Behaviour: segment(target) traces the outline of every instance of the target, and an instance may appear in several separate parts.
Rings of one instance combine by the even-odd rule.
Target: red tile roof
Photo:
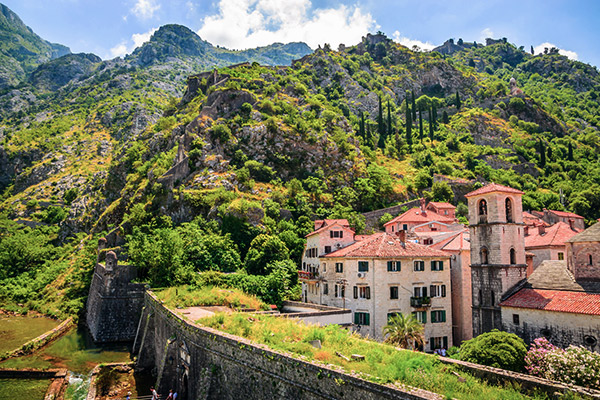
[[[523,222],[528,225],[542,225],[549,226],[549,224],[544,221],[539,217],[535,215],[528,212],[523,212]]]
[[[583,217],[574,213],[569,212],[552,210],[548,210],[548,212],[552,213],[560,217],[567,217],[572,218],[583,219]]]
[[[600,315],[600,294],[559,290],[529,289],[525,288],[520,290],[506,300],[500,303],[500,306],[544,310],[549,311],[595,315]]]
[[[540,235],[538,227],[532,227],[528,229],[528,234],[525,238],[525,249],[540,247],[557,246],[564,246],[566,241],[577,234],[581,230],[572,230],[569,225],[563,222],[559,222],[555,224],[544,228],[545,233]]]
[[[519,194],[525,194],[522,191],[509,187],[494,183],[489,184],[469,193],[466,194],[465,197],[470,197],[490,193],[495,192],[499,192]]]
[[[432,202],[434,201],[430,202],[429,201],[428,205],[432,205],[436,208],[443,209],[453,209],[457,208],[453,205],[449,203],[445,202]]]
[[[429,246],[432,248],[442,250],[451,251],[470,250],[469,234],[467,230],[457,232],[455,235],[454,235],[447,239],[434,244]]]
[[[383,225],[386,226],[396,223],[412,223],[419,224],[431,222],[435,221],[443,223],[453,223],[455,219],[447,216],[443,216],[429,210],[423,212],[419,207],[415,207],[396,217],[391,220]]]
[[[319,220],[315,221],[315,227],[322,225],[314,231],[305,236],[308,237],[324,231],[329,228],[337,225],[338,227],[353,231],[350,227],[348,221],[345,219],[327,219],[323,220]]]
[[[440,250],[433,249],[427,246],[415,243],[409,242],[402,243],[397,235],[382,233],[377,233],[364,238],[362,241],[358,241],[344,248],[335,251],[324,256],[327,258],[384,258],[407,257],[449,257],[448,254]]]

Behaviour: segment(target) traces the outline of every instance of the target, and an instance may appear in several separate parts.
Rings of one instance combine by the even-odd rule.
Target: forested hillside
[[[58,314],[77,313],[83,306],[95,257],[95,239],[109,232],[122,239],[120,258],[139,267],[141,279],[160,286],[199,280],[239,287],[273,303],[297,294],[295,269],[314,218],[348,218],[359,233],[365,227],[361,213],[420,196],[457,202],[449,185],[432,180],[458,181],[472,188],[488,180],[525,190],[524,209],[567,209],[583,215],[590,223],[600,216],[599,113],[600,76],[594,67],[563,57],[553,50],[535,56],[503,40],[452,47],[453,51],[419,52],[404,47],[380,34],[364,36],[362,43],[333,50],[327,45],[310,54],[306,44],[279,44],[240,53],[214,47],[183,26],[169,25],[158,30],[149,41],[124,59],[104,61],[91,54],[71,54],[39,65],[19,86],[8,87],[0,96],[0,189],[2,193],[0,243],[0,296],[4,304]],[[210,271],[241,272],[224,277]]]

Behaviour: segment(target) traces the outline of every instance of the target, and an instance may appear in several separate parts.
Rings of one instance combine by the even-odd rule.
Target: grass
[[[184,286],[172,287],[159,291],[155,292],[156,296],[169,307],[174,308],[181,308],[197,306],[226,306],[235,309],[267,310],[270,307],[255,296],[249,295],[237,289],[224,289],[216,287],[203,287],[199,288],[188,285],[182,285]]]
[[[467,399],[515,399],[546,399],[545,394],[529,396],[520,392],[520,387],[508,383],[503,386],[495,386],[472,376],[450,365],[444,365],[435,356],[423,353],[401,350],[389,345],[365,339],[356,334],[351,333],[336,325],[321,327],[266,315],[244,314],[219,314],[196,321],[200,324],[264,344],[273,349],[291,353],[311,361],[316,361],[341,367],[347,372],[353,371],[368,380],[384,384],[388,383],[409,385],[441,394],[448,398]],[[336,355],[336,352],[349,357],[353,354],[365,355],[365,361],[347,361]],[[322,348],[315,348],[308,341],[321,340]]]

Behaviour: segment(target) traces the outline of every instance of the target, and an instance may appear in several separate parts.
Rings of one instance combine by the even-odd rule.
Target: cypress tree
[[[461,106],[461,102],[459,93],[457,90],[456,95],[456,104],[457,110],[460,110]]]
[[[449,122],[449,117],[446,111],[447,110],[444,110],[442,116],[442,120],[444,124],[448,124]]]
[[[434,127],[432,122],[433,116],[433,114],[432,109],[429,109],[429,134],[431,142],[433,142],[434,138]]]
[[[422,110],[421,108],[419,111],[419,138],[422,143],[423,141],[424,133],[423,129]]]
[[[543,168],[545,167],[546,163],[546,154],[544,145],[542,141],[540,139],[539,142],[539,146],[540,162],[540,167]]]
[[[551,146],[548,146],[547,151],[547,156],[548,160],[552,161],[553,157],[553,153],[552,148]]]
[[[432,100],[431,110],[431,114],[433,125],[434,130],[438,129],[437,128],[437,109],[435,104]]]
[[[573,152],[573,148],[572,143],[573,142],[569,141],[568,146],[568,160],[570,161],[574,161]]]
[[[407,104],[406,115],[406,139],[408,146],[409,144],[409,149],[411,148],[412,144],[412,121],[411,116],[412,116],[410,107]]]
[[[387,106],[387,132],[388,136],[391,136],[393,132],[391,114],[390,103],[388,99]]]
[[[364,112],[361,111],[360,117],[359,130],[359,136],[363,138],[363,141],[366,141],[365,124]]]
[[[532,45],[531,46],[531,54],[534,55],[534,49]]]
[[[381,96],[380,95],[378,99],[379,101],[379,106],[377,123],[378,125],[378,131],[379,135],[378,142],[378,147],[383,149],[385,145],[385,126],[383,120],[383,112]]]

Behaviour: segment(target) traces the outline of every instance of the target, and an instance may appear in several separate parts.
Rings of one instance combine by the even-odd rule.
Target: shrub
[[[485,333],[463,343],[460,348],[460,358],[461,360],[513,371],[519,372],[523,371],[525,363],[524,360],[527,350],[524,341],[514,334],[495,330]]]
[[[212,128],[211,132],[212,138],[218,140],[222,143],[225,143],[229,141],[231,137],[231,130],[225,125],[219,124]]]

